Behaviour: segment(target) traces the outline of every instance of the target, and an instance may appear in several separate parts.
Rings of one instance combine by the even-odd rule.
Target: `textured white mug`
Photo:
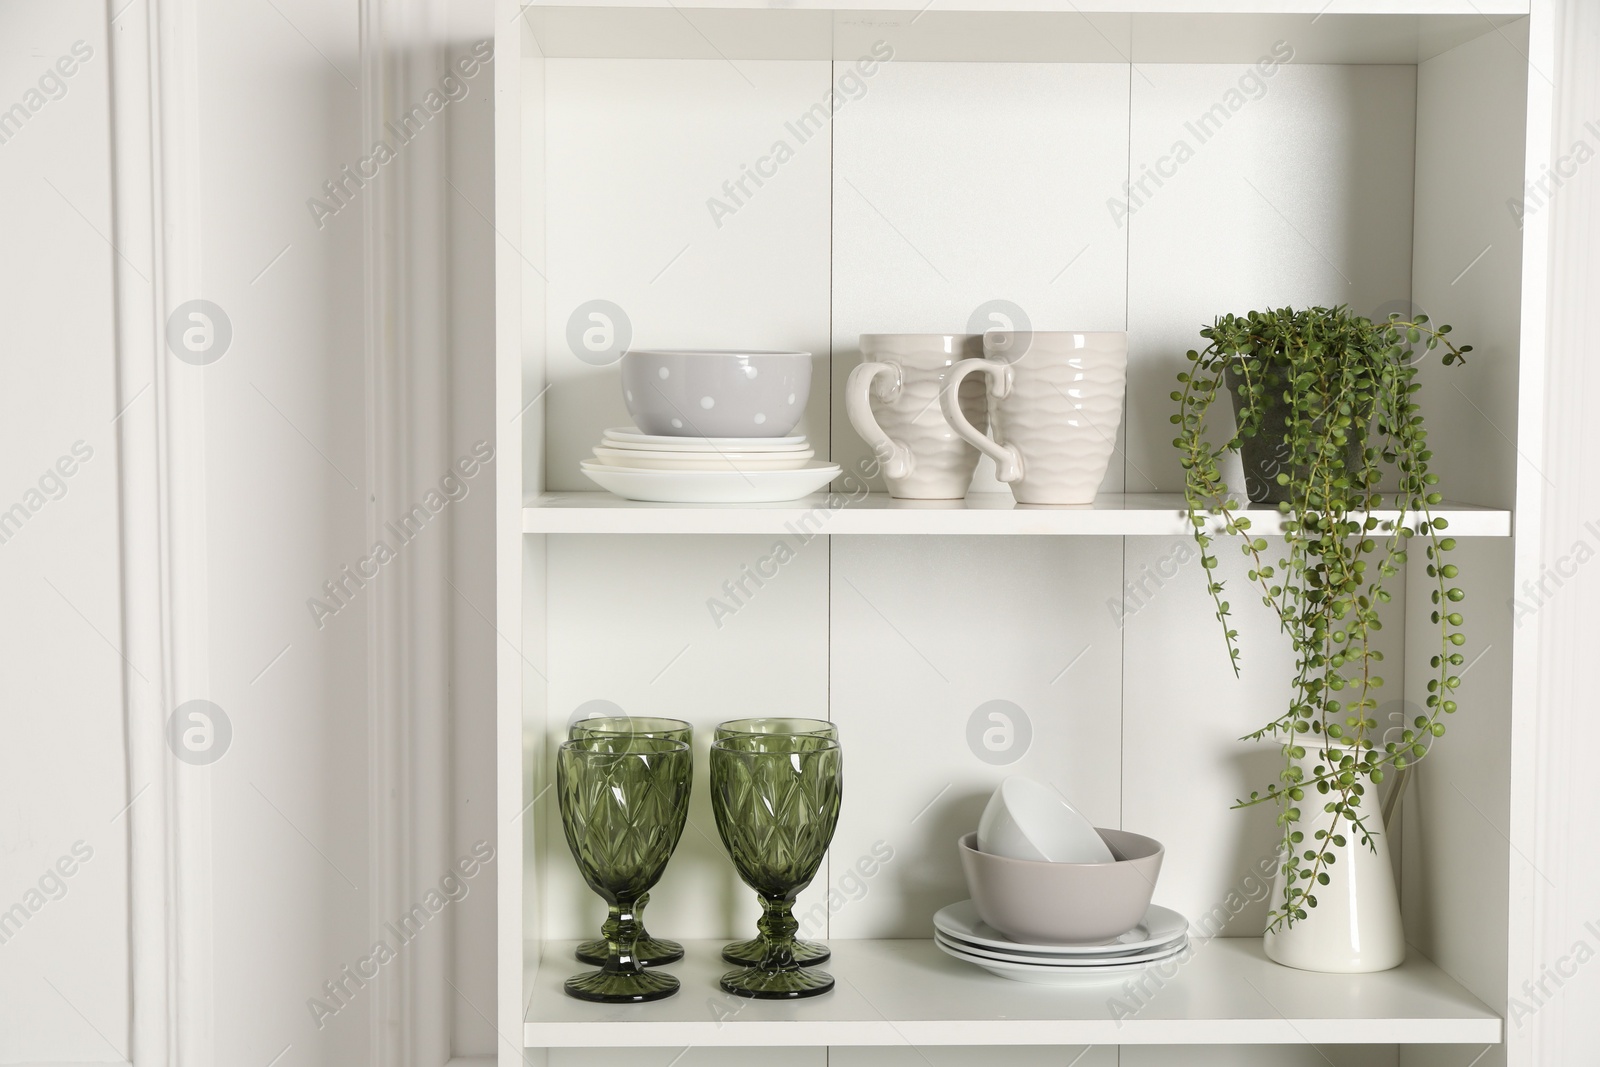
[[[859,339],[864,362],[851,371],[846,388],[846,413],[853,426],[878,457],[890,495],[907,499],[959,499],[965,497],[980,456],[950,426],[939,402],[955,366],[983,352],[979,334],[862,334]],[[970,421],[987,426],[982,384],[973,382],[959,392],[960,406]]]
[[[985,358],[962,361],[952,372],[941,404],[946,420],[961,437],[995,460],[998,480],[1009,484],[1020,504],[1091,504],[1108,469],[1122,415],[1127,359],[1127,335],[1122,332],[1031,332],[995,330],[983,334]],[[989,434],[983,433],[955,402],[955,391],[972,372],[988,375]]]

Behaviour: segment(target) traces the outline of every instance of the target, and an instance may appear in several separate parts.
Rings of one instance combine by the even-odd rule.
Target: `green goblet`
[[[838,741],[837,727],[827,720],[796,717],[761,717],[740,719],[723,722],[714,729],[714,741],[741,734],[805,736],[818,736]],[[764,941],[759,937],[727,944],[721,952],[722,958],[730,964],[749,967],[759,964],[763,956]],[[821,942],[795,938],[794,958],[802,966],[813,966],[826,962],[831,956],[831,950]]]
[[[566,841],[586,882],[608,905],[616,924],[607,923],[606,955],[600,970],[568,978],[563,987],[569,997],[607,1003],[651,1002],[671,995],[679,989],[679,979],[658,970],[644,970],[637,957],[637,942],[642,929],[637,917],[637,904],[660,877],[680,838],[687,818],[692,777],[692,754],[685,742],[658,738],[621,735],[570,740],[561,745],[557,758],[556,785]]]
[[[630,736],[660,738],[679,741],[692,747],[693,730],[691,724],[678,719],[660,717],[619,715],[596,717],[575,721],[569,729],[570,738]],[[640,923],[636,957],[641,967],[648,967],[674,963],[684,958],[683,946],[676,941],[652,937],[643,926],[642,912],[650,900],[646,893],[635,904],[634,918]],[[620,915],[613,907],[602,927],[600,938],[579,943],[574,954],[579,962],[600,966],[605,963],[608,953],[608,941],[614,938]]]
[[[833,836],[842,795],[842,756],[837,740],[813,735],[735,734],[713,743],[710,760],[712,805],[719,833],[742,880],[758,894],[764,912],[758,923],[761,951],[758,963],[722,975],[720,987],[731,994],[761,999],[795,999],[819,995],[833,989],[835,979],[819,969],[803,969],[795,957],[797,923],[792,914],[796,896],[812,881]]]

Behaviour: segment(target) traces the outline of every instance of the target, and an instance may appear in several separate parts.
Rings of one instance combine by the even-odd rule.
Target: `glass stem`
[[[609,908],[608,918],[602,923],[601,934],[602,939],[608,942],[617,941],[623,906],[614,905]],[[642,913],[650,899],[649,893],[645,893],[635,901],[632,908],[633,916],[638,924],[637,940],[647,940],[649,936],[643,924]]]
[[[786,970],[798,967],[795,958],[797,923],[792,914],[794,902],[788,899],[761,897],[763,913],[757,924],[763,945],[763,959],[760,967],[764,970]]]
[[[637,957],[637,944],[643,929],[637,913],[647,896],[635,901],[620,901],[610,906],[608,916],[602,926],[602,934],[608,944],[608,954],[604,969],[609,972],[637,973],[641,970]]]

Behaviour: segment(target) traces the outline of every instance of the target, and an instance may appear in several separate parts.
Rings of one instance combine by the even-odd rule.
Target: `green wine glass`
[[[686,743],[669,739],[618,735],[573,739],[562,744],[557,756],[556,785],[565,838],[587,885],[605,900],[617,922],[608,925],[607,954],[600,970],[568,978],[563,987],[568,996],[588,1001],[626,1003],[658,1000],[676,993],[679,979],[659,970],[642,968],[637,956],[637,942],[642,928],[637,918],[637,903],[658,880],[677,846],[687,819],[692,777],[692,753]]]
[[[691,724],[682,720],[664,717],[619,715],[594,717],[573,722],[569,730],[569,738],[629,736],[653,737],[679,741],[692,747],[693,729]],[[640,966],[649,967],[677,962],[684,957],[683,946],[676,941],[652,937],[643,926],[642,912],[650,900],[647,892],[635,904],[634,918],[640,923],[636,954]],[[580,943],[574,952],[579,962],[601,967],[608,957],[608,942],[615,937],[615,930],[622,917],[614,906],[603,924],[600,937]]]
[[[742,880],[758,894],[764,913],[758,923],[762,953],[757,963],[723,974],[719,986],[728,993],[759,999],[798,999],[827,993],[835,984],[832,976],[816,968],[802,968],[795,956],[797,923],[792,914],[796,896],[812,881],[833,837],[842,797],[842,757],[838,741],[817,735],[735,734],[713,743],[710,756],[712,805],[719,834]]]
[[[813,735],[838,741],[837,726],[827,720],[798,717],[759,717],[725,721],[715,728],[713,741],[740,734],[777,735]],[[760,963],[765,947],[761,937],[730,943],[723,948],[721,955],[726,962],[739,966],[754,966]],[[826,962],[831,956],[831,951],[826,944],[796,937],[794,950],[795,960],[802,966],[813,966]]]

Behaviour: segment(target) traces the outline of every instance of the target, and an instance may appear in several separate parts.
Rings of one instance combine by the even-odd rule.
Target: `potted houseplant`
[[[1403,775],[1444,731],[1442,716],[1455,710],[1463,621],[1446,519],[1431,512],[1440,501],[1416,394],[1420,357],[1442,345],[1444,364],[1459,364],[1471,347],[1452,344],[1449,326],[1432,326],[1423,315],[1375,323],[1342,307],[1226,314],[1201,332],[1208,345],[1190,353],[1173,399],[1188,513],[1231,662],[1237,674],[1240,656],[1214,548],[1214,534],[1232,535],[1249,561],[1248,576],[1292,643],[1296,666],[1291,699],[1282,713],[1248,737],[1281,743],[1284,761],[1278,777],[1235,805],[1274,804],[1283,836],[1277,895],[1269,918],[1269,939],[1305,921],[1348,847],[1384,848],[1374,786],[1392,771]],[[1381,653],[1372,646],[1390,584],[1408,562],[1426,566],[1439,647],[1433,657],[1425,713],[1385,738],[1376,717]],[[1242,452],[1251,501],[1275,503],[1282,514],[1283,545],[1276,561],[1219,472],[1219,459],[1228,451]],[[1231,433],[1219,448],[1208,442],[1207,423],[1224,393],[1232,398]],[[1398,521],[1383,523],[1373,514],[1384,507],[1398,510]]]

